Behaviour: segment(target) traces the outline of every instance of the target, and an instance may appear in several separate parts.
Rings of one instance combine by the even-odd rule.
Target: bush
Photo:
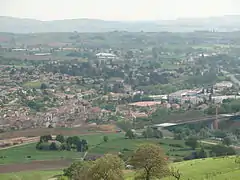
[[[107,142],[109,140],[108,136],[104,136],[103,138],[104,142]]]
[[[38,144],[37,142],[36,149],[41,150],[49,150],[50,143],[46,142],[39,142]]]
[[[183,147],[183,145],[179,144],[169,144],[169,146],[174,147],[184,148]]]
[[[196,137],[192,137],[188,138],[185,142],[186,146],[188,146],[192,148],[194,151],[198,146],[198,142]]]
[[[49,147],[49,150],[58,150],[58,148],[55,142],[52,142]]]
[[[64,136],[62,135],[57,135],[56,137],[56,141],[58,141],[62,143],[66,142],[65,141]]]
[[[184,156],[184,160],[190,160],[197,159],[197,153],[196,152],[192,152],[191,154],[185,157]]]
[[[66,176],[61,176],[56,179],[58,180],[68,180],[70,179]]]
[[[46,142],[50,140],[52,140],[52,136],[50,135],[45,135],[40,137],[40,142]]]
[[[221,156],[232,155],[236,155],[236,151],[231,147],[227,147],[222,145],[215,145],[214,147],[213,145],[210,152],[211,156]]]
[[[124,148],[123,147],[123,151],[132,151],[130,149]]]
[[[63,175],[67,177],[72,178],[74,174],[77,169],[81,169],[83,166],[83,162],[75,162],[71,164],[70,167],[67,168],[63,170],[64,174]]]
[[[182,162],[184,160],[181,158],[177,158],[172,161],[174,162]]]

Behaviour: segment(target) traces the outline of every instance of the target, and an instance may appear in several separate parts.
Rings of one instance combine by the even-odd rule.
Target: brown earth
[[[8,132],[2,133],[0,135],[0,139],[4,139],[20,137],[36,137],[44,135],[51,134],[55,135],[60,134],[67,136],[70,136],[84,134],[89,134],[105,132],[108,133],[114,132],[116,131],[116,127],[113,125],[99,125],[97,126],[87,125],[85,126],[73,128],[46,128],[30,129],[15,131]]]
[[[69,166],[72,162],[72,160],[57,160],[53,161],[33,161],[29,163],[15,164],[4,165],[0,165],[0,173],[5,173],[18,172],[25,171],[42,170],[58,169],[62,169]]]

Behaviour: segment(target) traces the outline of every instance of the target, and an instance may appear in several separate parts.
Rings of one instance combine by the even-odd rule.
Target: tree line
[[[59,150],[63,151],[65,150],[70,151],[75,150],[79,152],[84,152],[88,150],[88,144],[86,140],[85,139],[81,139],[77,136],[73,136],[65,137],[62,135],[57,135],[55,139],[53,139],[51,135],[45,135],[40,137],[40,141],[37,143],[36,148],[36,149],[41,150]]]

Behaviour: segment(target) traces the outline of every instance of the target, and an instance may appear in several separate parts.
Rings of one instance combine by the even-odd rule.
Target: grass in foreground
[[[234,161],[234,157],[230,157],[226,158],[212,158],[188,161],[186,161],[178,163],[174,163],[173,166],[180,170],[182,174],[181,180],[201,180],[205,179],[212,180],[239,180],[240,174],[240,167],[237,166]],[[126,174],[126,180],[133,180],[134,172],[129,172],[131,173]],[[168,178],[164,178],[164,180],[175,180],[174,178],[170,177]]]
[[[172,164],[172,166],[177,167],[175,168],[179,169],[182,174],[181,180],[201,180],[205,179],[212,180],[239,180],[240,171],[240,167],[235,164],[234,159],[234,157],[229,157],[227,158],[210,158],[202,160],[202,159],[198,160],[186,161]],[[33,180],[31,179],[38,180],[47,180],[62,174],[62,171],[58,170],[60,171],[34,171],[14,173],[2,174],[0,174],[0,179],[3,180]],[[125,170],[127,171],[124,171],[125,176],[125,180],[133,180],[134,175],[134,171]],[[170,177],[169,178],[165,178],[162,180],[174,180],[176,179]]]

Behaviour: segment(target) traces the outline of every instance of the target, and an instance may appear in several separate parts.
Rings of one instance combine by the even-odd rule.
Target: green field
[[[119,153],[118,152],[130,153],[136,149],[140,144],[147,143],[152,143],[161,144],[160,146],[167,152],[169,156],[180,156],[184,157],[192,152],[188,150],[182,150],[182,148],[170,147],[169,144],[181,144],[185,149],[184,141],[179,140],[167,139],[125,139],[124,134],[122,133],[113,133],[111,134],[97,134],[80,136],[81,139],[86,139],[89,145],[88,153],[91,154]],[[30,162],[36,160],[48,160],[71,159],[80,159],[83,154],[75,151],[40,151],[35,149],[36,143],[31,144],[25,145],[11,148],[2,150],[0,150],[0,164],[4,164],[23,163]],[[103,142],[103,138],[105,135],[109,137],[109,142]],[[32,156],[28,159],[27,156]]]
[[[77,159],[82,157],[82,153],[81,153],[74,151],[57,151],[59,152],[53,151],[42,151],[36,150],[35,145],[36,147],[36,143],[31,143],[31,144],[20,146],[2,150],[0,150],[0,157],[6,157],[4,158],[0,158],[0,164],[21,163],[29,162],[35,160],[47,160],[66,159]],[[89,147],[90,150],[98,144],[103,142],[103,138],[104,134],[96,134],[92,135],[88,135],[80,136],[81,139],[85,139],[88,141]],[[107,134],[109,138],[109,143],[113,142],[115,138],[123,138],[125,134],[117,133],[113,133],[111,134]],[[31,158],[27,158],[27,156],[31,156]]]
[[[173,166],[180,170],[180,171],[182,175],[181,179],[186,180],[190,179],[191,180],[202,180],[206,179],[213,180],[239,180],[240,174],[240,167],[235,164],[234,159],[234,157],[228,157],[226,158],[215,158],[217,159],[212,158],[188,161],[186,161],[178,163],[174,163]],[[130,173],[126,175],[126,180],[133,180],[134,173]],[[175,179],[170,177],[168,178],[163,178],[166,180],[173,180]]]

